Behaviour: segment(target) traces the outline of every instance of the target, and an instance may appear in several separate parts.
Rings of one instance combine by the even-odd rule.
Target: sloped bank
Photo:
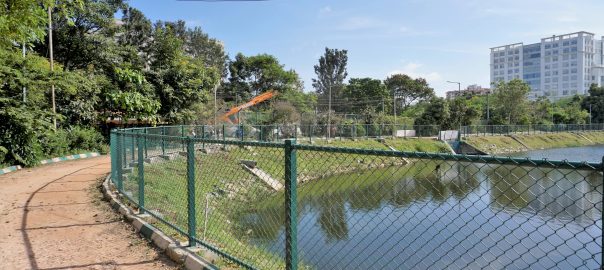
[[[476,136],[464,137],[463,141],[480,150],[491,155],[498,154],[518,152],[543,149],[568,147],[587,146],[591,145],[604,144],[604,131],[592,131],[590,132],[567,132],[544,134],[518,135],[492,136]]]

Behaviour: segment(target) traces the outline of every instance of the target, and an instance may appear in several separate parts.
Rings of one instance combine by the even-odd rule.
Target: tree
[[[107,66],[110,64],[104,63],[108,60],[105,51],[115,43],[112,37],[117,26],[114,21],[114,15],[123,4],[121,0],[82,0],[83,4],[83,8],[74,10],[68,17],[60,13],[53,13],[53,47],[55,60],[63,65],[65,69],[70,70],[81,69],[86,68],[91,65],[103,65]],[[48,48],[48,40],[46,39],[36,46],[36,51],[42,55],[46,55]]]
[[[202,59],[206,66],[207,67],[212,67],[221,72],[222,76],[226,75],[227,68],[226,66],[227,56],[224,50],[224,46],[217,40],[209,37],[200,27],[194,27],[196,28],[186,30],[185,36],[186,40],[185,45],[185,49],[188,55],[194,58]]]
[[[64,0],[59,2],[50,0],[0,0],[0,46],[9,47],[16,43],[22,44],[34,42],[42,39],[46,34],[48,22],[47,8],[57,9],[59,16],[66,17],[72,12],[80,8],[83,0]]]
[[[447,103],[443,98],[438,97],[434,97],[429,100],[428,104],[423,113],[415,121],[415,125],[440,125],[443,130],[454,127],[448,123],[450,118],[449,107]]]
[[[246,100],[263,92],[270,90],[274,90],[280,92],[285,92],[293,90],[297,90],[301,91],[301,83],[297,73],[292,70],[285,70],[283,65],[280,64],[276,57],[267,54],[263,54],[247,57],[239,53],[229,65],[230,76],[228,84],[224,88],[226,95],[232,100],[238,97],[241,99]]]
[[[591,108],[591,123],[604,123],[604,86],[599,87],[595,84],[591,84],[589,91],[589,96],[585,97],[581,103],[581,108],[589,112]]]
[[[348,84],[344,89],[343,94],[343,98],[351,101],[350,106],[346,111],[349,112],[368,114],[374,113],[381,110],[381,105],[380,101],[388,99],[388,93],[385,87],[382,83],[381,80],[369,78],[351,78]]]
[[[343,87],[344,81],[348,74],[346,68],[348,59],[347,50],[342,50],[325,48],[325,54],[319,58],[319,64],[315,65],[314,68],[317,78],[312,80],[312,84],[316,91],[319,97],[320,103],[324,104],[328,104],[331,97],[332,102],[335,96],[336,100],[340,98]]]
[[[464,97],[460,97],[448,101],[449,113],[449,119],[446,124],[451,128],[456,129],[460,126],[466,126],[474,124],[480,119],[481,115],[481,108],[475,104],[472,103],[471,100]]]
[[[384,82],[391,95],[389,96],[396,96],[397,106],[401,108],[401,112],[407,109],[409,105],[413,104],[415,102],[429,100],[434,96],[434,90],[430,88],[427,82],[424,78],[420,78],[414,79],[407,75],[403,74],[395,74],[388,77]]]
[[[493,108],[493,120],[495,124],[527,124],[530,118],[529,111],[530,108],[527,95],[530,92],[530,88],[528,84],[519,79],[516,79],[506,82],[501,81],[496,84],[494,89],[492,106]]]

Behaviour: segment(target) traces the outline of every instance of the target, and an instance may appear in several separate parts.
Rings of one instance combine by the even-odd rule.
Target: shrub
[[[69,146],[72,151],[78,150],[82,150],[95,151],[105,152],[107,147],[106,147],[104,139],[100,132],[94,129],[89,127],[84,127],[76,126],[69,129],[69,135],[71,139]]]
[[[66,155],[70,152],[70,138],[69,134],[66,130],[62,129],[55,130],[49,130],[39,135],[39,140],[41,144],[42,153],[43,157],[49,158]]]

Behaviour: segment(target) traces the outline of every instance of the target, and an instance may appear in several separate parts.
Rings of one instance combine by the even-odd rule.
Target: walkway
[[[99,189],[101,181],[110,170],[110,161],[108,156],[103,157],[64,162],[20,171],[0,176],[0,269],[45,269],[49,270],[70,269],[176,269],[172,262],[152,248],[143,240],[134,234],[129,224],[124,224],[103,199]]]

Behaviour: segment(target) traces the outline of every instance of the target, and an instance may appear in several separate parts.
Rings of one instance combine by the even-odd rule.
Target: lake
[[[602,173],[595,171],[578,171],[460,162],[448,162],[419,160],[411,165],[394,167],[331,177],[299,186],[298,245],[301,263],[317,269],[550,269],[599,269],[601,264],[602,236]],[[283,204],[281,199],[268,199],[260,203],[239,222],[244,231],[251,232],[252,243],[283,256],[284,250]],[[532,151],[513,155],[535,158],[586,160],[599,163],[604,153],[604,146]]]

